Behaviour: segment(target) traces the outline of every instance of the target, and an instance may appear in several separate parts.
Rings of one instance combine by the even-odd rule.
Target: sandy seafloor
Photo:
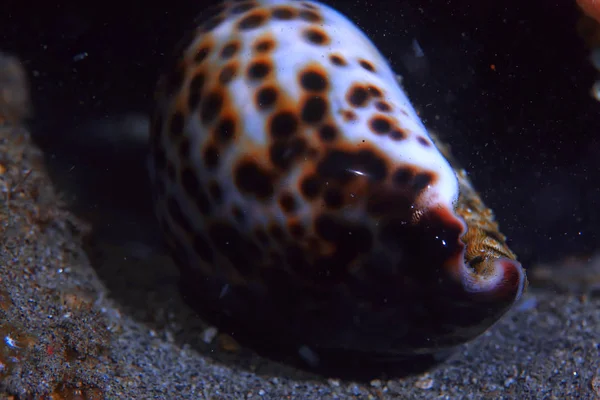
[[[0,399],[52,398],[57,399],[399,399],[588,399],[600,397],[600,298],[539,288],[529,290],[522,302],[483,336],[459,349],[454,357],[422,375],[401,378],[390,376],[355,381],[317,375],[263,358],[248,349],[241,349],[201,321],[179,296],[177,285],[178,271],[159,246],[102,232],[116,232],[126,220],[130,231],[147,232],[156,228],[152,219],[139,220],[107,210],[94,210],[93,222],[84,222],[69,211],[71,207],[60,199],[70,197],[49,178],[43,153],[34,145],[22,119],[25,105],[13,91],[0,97],[0,335]],[[0,63],[0,86],[24,90],[5,63]],[[97,220],[112,228],[107,230],[99,228]]]

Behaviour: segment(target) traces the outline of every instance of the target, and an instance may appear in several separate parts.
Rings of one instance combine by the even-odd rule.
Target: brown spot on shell
[[[272,70],[272,66],[270,60],[265,58],[261,59],[257,59],[252,61],[249,65],[247,71],[247,76],[249,80],[260,80],[265,78]]]
[[[375,67],[372,63],[372,62],[362,59],[359,60],[359,65],[366,70],[371,72],[375,72]]]
[[[381,89],[373,85],[368,85],[367,88],[367,90],[370,96],[375,98],[379,98],[383,96],[383,93]]]
[[[234,168],[234,179],[236,186],[242,193],[255,196],[260,199],[265,199],[271,196],[274,190],[273,185],[273,175],[254,161],[250,159],[244,159],[237,164]]]
[[[323,195],[323,199],[327,208],[332,209],[339,209],[343,204],[344,197],[342,193],[339,188],[332,187],[328,187],[325,191]]]
[[[316,124],[322,121],[326,114],[328,110],[328,106],[327,102],[323,96],[308,96],[304,101],[301,110],[301,120],[308,124]]]
[[[269,122],[268,131],[273,139],[287,138],[294,135],[298,128],[299,122],[295,112],[282,110],[274,114],[271,118]]]
[[[384,101],[377,101],[375,104],[376,109],[382,112],[391,112],[392,108],[390,104]]]
[[[301,3],[301,6],[306,8],[309,9],[314,10],[318,10],[318,7],[313,4],[305,2]]]
[[[329,57],[331,63],[336,66],[346,66],[347,64],[347,62],[341,55],[337,54],[331,54]]]
[[[435,182],[435,174],[428,172],[421,172],[416,174],[412,181],[412,187],[416,192],[420,192]]]
[[[319,128],[319,136],[323,142],[331,142],[335,140],[337,138],[338,132],[337,128],[334,125],[330,124],[325,124]]]
[[[221,51],[220,56],[221,58],[225,60],[229,59],[235,55],[239,50],[240,49],[240,45],[239,41],[235,40],[229,42],[225,45]]]
[[[429,185],[433,184],[436,180],[435,174],[431,172],[419,171],[413,168],[404,166],[399,168],[393,173],[392,180],[395,185],[404,188],[410,189],[415,196],[422,191]]]
[[[202,101],[200,112],[200,117],[203,124],[208,124],[212,122],[220,113],[224,103],[224,99],[222,91],[215,89],[210,92],[207,95]]]
[[[245,16],[238,22],[237,27],[238,29],[243,31],[252,30],[258,28],[264,24],[268,19],[268,14],[262,10],[257,10]]]
[[[392,179],[394,183],[395,184],[399,186],[403,186],[408,184],[412,179],[415,174],[415,173],[412,168],[408,167],[399,167],[394,173]]]
[[[207,145],[204,150],[203,159],[204,163],[208,169],[213,169],[217,167],[219,163],[220,154],[218,149],[216,146],[212,145]]]
[[[227,144],[231,142],[235,138],[236,126],[236,121],[235,117],[231,116],[226,116],[221,119],[216,126],[213,133],[215,142],[222,144]]]
[[[387,117],[383,115],[376,115],[369,120],[369,126],[372,132],[379,135],[383,135],[389,133],[392,128],[392,121]]]
[[[408,136],[408,134],[403,130],[399,128],[396,128],[390,132],[389,136],[394,140],[403,140],[407,138]]]
[[[299,137],[295,137],[290,140],[280,140],[276,141],[270,146],[269,155],[271,163],[276,167],[284,171],[289,169],[295,161],[302,157],[307,151],[307,147],[305,139]]]
[[[325,91],[328,87],[328,75],[326,70],[317,64],[313,63],[307,67],[302,70],[299,75],[299,82],[301,87],[305,90],[310,91],[314,91],[318,92]]]
[[[313,199],[317,197],[320,193],[322,189],[323,185],[322,181],[315,175],[312,174],[305,177],[301,180],[300,186],[300,190],[305,199]]]
[[[346,99],[348,103],[354,107],[362,107],[366,106],[369,96],[368,91],[363,86],[358,84],[355,84],[351,86],[346,95]]]
[[[330,39],[327,34],[324,30],[318,27],[310,27],[305,29],[303,33],[303,37],[309,42],[316,45],[322,46],[326,45],[330,43]]]
[[[314,23],[322,23],[323,19],[321,15],[317,12],[313,10],[301,10],[299,14],[300,19],[301,19],[307,22]]]
[[[292,237],[299,239],[305,236],[306,232],[306,228],[304,226],[300,221],[296,220],[291,220],[288,225],[288,229]]]
[[[319,150],[315,147],[308,147],[306,151],[306,157],[311,160],[317,160],[320,154]]]
[[[380,151],[373,147],[362,146],[358,151],[340,149],[330,149],[319,162],[317,166],[317,174],[323,179],[330,179],[343,184],[351,181],[359,176],[367,179],[372,182],[382,182],[388,176],[388,163],[387,159]]]
[[[418,136],[417,139],[418,143],[426,147],[431,147],[431,142],[429,141],[425,138],[421,136]]]
[[[355,112],[351,110],[342,110],[341,113],[342,117],[345,122],[352,122],[357,120],[358,118]]]
[[[256,40],[254,46],[254,51],[258,53],[266,53],[273,50],[276,46],[276,42],[272,35],[263,35]]]
[[[236,76],[238,67],[237,62],[233,61],[228,64],[221,69],[218,79],[221,84],[226,85],[230,83]]]
[[[195,110],[200,103],[202,98],[202,92],[204,88],[205,82],[205,76],[202,71],[198,71],[191,80],[189,85],[188,106],[190,110]]]
[[[194,62],[198,64],[202,63],[208,56],[213,48],[209,45],[202,45],[198,50],[195,55],[194,58]]]
[[[298,11],[296,8],[289,6],[277,6],[272,9],[272,13],[271,14],[274,19],[281,20],[290,20],[296,18],[298,15]]]
[[[279,203],[283,211],[287,214],[291,214],[295,212],[297,208],[297,204],[295,199],[293,195],[292,194],[288,192],[284,192],[280,197],[279,199]]]
[[[277,102],[278,92],[274,86],[268,85],[258,89],[255,96],[255,101],[257,108],[261,110],[265,110],[270,108]]]

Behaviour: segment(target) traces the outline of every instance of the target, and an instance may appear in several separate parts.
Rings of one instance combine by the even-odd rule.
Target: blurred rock
[[[15,57],[2,52],[0,52],[0,124],[5,123],[16,123],[31,115],[31,105],[29,95],[29,84],[27,75],[19,60]]]

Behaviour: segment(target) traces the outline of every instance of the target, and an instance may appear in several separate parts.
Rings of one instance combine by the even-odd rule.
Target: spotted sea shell
[[[382,358],[432,354],[462,344],[487,330],[520,297],[526,285],[525,272],[505,242],[491,211],[485,207],[463,170],[450,163],[450,153],[428,133],[384,57],[365,34],[346,17],[330,7],[314,1],[256,0],[223,2],[213,17],[197,27],[183,44],[166,75],[159,81],[150,145],[150,171],[157,214],[167,244],[181,268],[186,299],[200,311],[218,315],[241,329],[270,341],[321,351],[353,352]]]

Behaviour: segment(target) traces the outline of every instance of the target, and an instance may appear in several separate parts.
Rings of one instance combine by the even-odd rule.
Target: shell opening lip
[[[468,263],[465,259],[466,247],[462,240],[469,227],[462,217],[458,216],[455,212],[445,209],[439,213],[447,218],[443,219],[447,225],[452,220],[455,226],[460,226],[459,240],[460,244],[456,249],[461,249],[454,254],[453,262],[454,266],[452,269],[461,283],[464,291],[478,298],[492,301],[509,302],[514,303],[522,296],[527,284],[526,274],[520,262],[507,257],[489,258],[477,261],[478,267],[473,268],[474,260]]]
[[[462,280],[465,290],[474,294],[478,294],[497,299],[511,299],[516,302],[522,295],[527,282],[525,273],[522,266],[518,261],[503,257],[485,261],[488,265],[484,267],[485,273],[478,273],[466,265],[462,273]]]

